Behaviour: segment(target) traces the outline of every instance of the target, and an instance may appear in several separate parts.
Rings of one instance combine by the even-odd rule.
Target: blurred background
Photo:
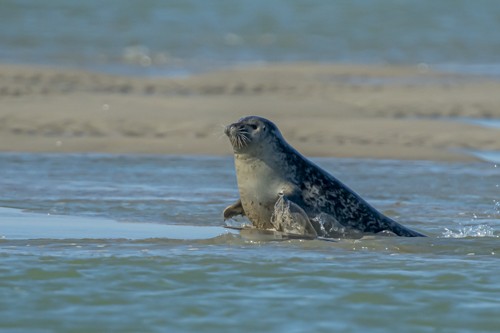
[[[75,1],[61,0],[0,0],[0,58],[1,62],[44,64],[99,70],[115,73],[139,75],[178,75],[241,64],[265,62],[300,61],[382,64],[427,64],[455,71],[484,74],[500,75],[500,0],[417,0],[255,0],[251,1],[235,0],[146,0],[142,1],[100,0]]]

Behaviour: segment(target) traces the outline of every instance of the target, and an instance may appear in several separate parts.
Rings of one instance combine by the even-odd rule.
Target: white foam
[[[483,224],[483,225],[470,226],[462,227],[456,231],[446,228],[443,234],[442,238],[456,238],[477,237],[477,238],[484,237],[500,237],[494,234],[494,230],[492,227]]]

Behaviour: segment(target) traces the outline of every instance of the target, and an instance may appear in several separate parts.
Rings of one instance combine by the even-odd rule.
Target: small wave
[[[442,238],[459,238],[474,237],[478,238],[485,237],[500,237],[495,234],[494,229],[490,226],[482,224],[484,225],[469,226],[460,228],[456,231],[446,228],[443,234]]]

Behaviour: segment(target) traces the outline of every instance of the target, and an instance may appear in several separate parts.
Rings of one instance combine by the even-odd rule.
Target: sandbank
[[[425,66],[395,66],[337,65],[309,63],[287,63],[231,68],[177,78],[130,77],[69,69],[60,69],[23,65],[0,64],[0,152],[76,152],[229,155],[232,149],[222,132],[224,126],[245,115],[259,115],[270,119],[278,125],[286,139],[305,155],[314,156],[423,160],[461,161],[477,159],[464,151],[500,151],[500,129],[457,120],[466,119],[500,119],[500,81],[482,77],[439,72]]]

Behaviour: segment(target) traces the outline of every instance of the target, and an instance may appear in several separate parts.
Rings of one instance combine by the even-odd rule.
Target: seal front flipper
[[[245,213],[242,206],[241,199],[238,199],[235,203],[225,208],[224,213],[223,211],[224,220],[226,220],[238,215],[245,216]]]
[[[281,231],[287,234],[304,236],[308,238],[316,238],[317,234],[308,217],[304,210],[298,205],[289,199],[282,193],[280,193],[278,199],[275,204],[273,213],[270,221],[277,231]]]

